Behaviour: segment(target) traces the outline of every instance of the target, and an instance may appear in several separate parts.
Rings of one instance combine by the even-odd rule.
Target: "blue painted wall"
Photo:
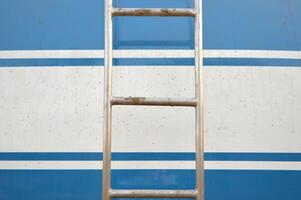
[[[103,49],[104,25],[104,4],[103,0],[46,0],[42,1],[34,0],[21,1],[15,0],[1,0],[0,5],[0,50],[59,49]],[[297,0],[204,0],[204,49],[243,49],[286,50],[301,50],[301,15],[300,11],[301,1]],[[193,49],[193,19],[183,17],[179,18],[154,18],[150,17],[136,18],[115,18],[114,23],[114,47],[121,49],[127,48],[150,49]],[[115,1],[115,7],[140,7],[144,6],[155,7],[193,7],[192,0],[174,0],[154,1],[148,0],[144,1],[134,0]]]
[[[0,50],[50,50],[83,49],[103,49],[104,25],[104,0],[29,0],[25,1],[11,0],[0,0]],[[263,50],[301,50],[301,0],[204,0],[204,49],[240,49]],[[81,200],[95,200],[101,198],[101,171],[89,170],[0,170],[0,200]],[[283,171],[207,170],[205,179],[206,183],[206,200],[222,200],[226,199],[237,200],[301,200],[301,171]],[[193,20],[189,18],[160,18],[114,18],[114,48],[119,49],[193,49]],[[194,173],[190,170],[116,170],[113,174],[113,188],[193,188]],[[101,65],[103,61],[99,59],[57,59],[11,60],[1,59],[0,66],[18,66]],[[280,65],[291,66],[301,65],[300,60],[254,59],[206,59],[205,65],[224,65],[271,66]],[[117,0],[114,6],[129,7],[157,6],[162,7],[193,7],[192,1],[184,0],[146,0],[141,4],[142,0]],[[193,60],[145,60],[141,63],[168,65],[193,65]],[[115,60],[118,65],[142,65],[136,60]],[[4,157],[0,160],[19,160],[16,158]],[[270,154],[262,160],[272,160]],[[212,160],[224,160],[220,157]]]
[[[101,197],[101,171],[91,170],[74,170],[60,171],[50,170],[35,170],[37,171],[27,170],[23,171],[17,170],[2,170],[0,173],[0,195],[2,200],[73,200],[99,200]],[[205,193],[206,200],[220,200],[224,199],[239,200],[281,200],[285,199],[292,200],[300,200],[301,196],[300,187],[301,171],[270,171],[220,170],[206,170],[205,181],[206,186]],[[113,173],[112,187],[114,188],[167,189],[188,189],[193,188],[194,184],[190,181],[194,179],[194,172],[189,170],[133,170],[129,171],[125,170],[115,170]]]

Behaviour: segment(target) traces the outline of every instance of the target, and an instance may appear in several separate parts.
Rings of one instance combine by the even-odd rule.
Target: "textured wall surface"
[[[29,1],[1,0],[0,8],[0,200],[78,200],[82,199],[95,200],[101,197],[103,90],[103,45],[104,29],[103,0],[59,0]],[[206,200],[252,200],[300,200],[301,158],[301,29],[300,0],[243,0],[204,0],[205,108],[205,186]],[[194,112],[192,108],[144,107],[118,106],[113,109],[113,169],[112,184],[113,188],[186,189],[194,188]],[[194,72],[193,65],[193,20],[185,17],[175,18],[163,18],[153,17],[131,18],[114,18],[114,46],[115,50],[113,89],[114,95],[160,97],[193,97]],[[192,0],[118,0],[113,3],[118,7],[193,7]]]

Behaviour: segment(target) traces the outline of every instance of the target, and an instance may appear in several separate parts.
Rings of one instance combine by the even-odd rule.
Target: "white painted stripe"
[[[211,58],[267,58],[292,59],[301,59],[301,51],[286,51],[266,50],[205,50],[204,55],[204,57]]]
[[[104,54],[103,50],[12,50],[8,51],[0,51],[0,59],[39,59],[46,58],[44,59],[57,58],[103,58]],[[301,59],[301,51],[288,51],[266,50],[204,50],[204,57],[209,58],[268,58],[291,59]],[[194,50],[114,50],[114,57],[119,58],[190,58],[194,56]]]
[[[205,169],[226,170],[301,170],[301,162],[278,162],[252,161],[209,161],[205,162]]]
[[[224,170],[301,170],[301,162],[279,162],[249,161],[205,161],[205,169]],[[115,169],[195,169],[195,161],[117,161],[112,163],[112,168]]]
[[[99,58],[103,57],[103,50],[14,50],[10,51],[0,51],[0,59],[28,59],[57,58]]]
[[[37,68],[33,67],[26,68],[0,68],[0,75],[0,125],[1,129],[0,140],[0,152],[100,152],[102,148],[102,130],[103,70],[98,67]],[[206,68],[206,130],[205,151],[216,152],[301,152],[301,125],[300,121],[301,105],[301,68],[241,67],[214,67]],[[115,106],[113,115],[114,131],[113,150],[117,152],[194,152],[194,109],[175,107],[143,107]],[[113,90],[115,96],[135,96],[188,98],[194,96],[193,83],[194,72],[192,67],[140,67],[136,66],[131,68],[127,67],[114,67]],[[176,138],[171,143],[169,138]]]
[[[13,169],[24,170],[43,170],[47,169],[64,170],[93,170],[102,169],[102,161],[0,161],[0,170],[8,169],[15,170]],[[267,161],[269,162],[261,161],[205,161],[205,169],[210,170],[301,170],[301,162],[275,162]],[[177,169],[194,169],[194,161],[112,161],[112,169]]]
[[[10,169],[11,170],[47,170],[45,169],[54,170],[73,170],[98,169],[102,169],[102,161],[0,161],[0,170]]]
[[[115,169],[194,169],[195,163],[195,161],[113,161],[112,164],[112,168]]]

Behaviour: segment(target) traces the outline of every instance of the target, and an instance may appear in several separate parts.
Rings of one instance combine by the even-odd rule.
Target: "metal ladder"
[[[196,198],[196,200],[204,200],[204,95],[203,72],[202,31],[202,0],[194,0],[194,9],[176,9],[139,8],[112,8],[112,0],[105,0],[105,67],[104,71],[105,75],[104,110],[104,131],[103,162],[103,200],[109,200],[112,198]],[[196,175],[196,188],[192,190],[119,190],[111,189],[111,150],[112,118],[112,105],[133,105],[156,106],[180,106],[195,107],[195,129]],[[194,17],[195,25],[195,98],[180,99],[176,98],[155,98],[133,97],[116,97],[112,96],[112,59],[113,55],[112,44],[112,16],[187,16]]]

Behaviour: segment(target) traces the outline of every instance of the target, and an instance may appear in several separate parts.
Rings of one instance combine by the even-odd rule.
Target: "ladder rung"
[[[196,99],[188,98],[184,99],[170,98],[156,98],[136,97],[112,97],[111,100],[111,104],[114,105],[141,105],[160,106],[181,106],[194,107],[197,105],[197,101]]]
[[[111,190],[110,193],[111,198],[194,198],[197,196],[197,192],[194,190]]]
[[[165,8],[113,8],[112,15],[115,16],[195,16],[195,11],[192,9],[185,9]]]

